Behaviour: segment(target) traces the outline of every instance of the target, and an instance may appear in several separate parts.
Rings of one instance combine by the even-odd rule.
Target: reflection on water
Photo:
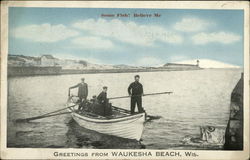
[[[215,126],[226,127],[229,115],[230,94],[240,77],[241,69],[204,69],[206,70],[188,71],[164,72],[128,73],[120,73],[73,75],[22,77],[9,78],[8,82],[7,147],[56,148],[136,148],[159,149],[201,149],[199,145],[182,144],[181,140],[188,135],[192,137],[199,137],[199,126],[204,126],[208,125]],[[72,120],[70,114],[36,120],[29,123],[13,123],[14,119],[31,117],[39,115],[59,109],[64,108],[67,98],[68,87],[78,83],[83,76],[89,87],[89,96],[96,95],[101,92],[103,86],[108,86],[108,97],[124,96],[127,95],[127,87],[133,80],[134,74],[140,74],[145,94],[150,93],[169,91],[173,91],[173,94],[169,95],[147,96],[143,98],[143,106],[149,115],[158,116],[162,118],[146,123],[142,138],[142,145],[132,141],[93,132],[80,127]],[[111,100],[112,105],[129,109],[130,103],[129,99]],[[213,149],[213,146],[203,146],[202,149]]]
[[[72,118],[67,125],[69,128],[67,133],[66,134],[67,138],[66,147],[83,148],[94,148],[103,149],[108,148],[113,149],[111,148],[118,149],[137,149],[144,148],[144,145],[143,145],[139,143],[135,140],[131,140],[103,134],[90,130],[84,128],[79,126]]]

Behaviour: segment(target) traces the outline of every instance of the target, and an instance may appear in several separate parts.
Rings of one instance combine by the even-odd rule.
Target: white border
[[[88,8],[140,8],[183,9],[240,9],[244,10],[244,151],[212,151],[190,150],[200,155],[197,157],[152,157],[108,157],[114,159],[180,159],[223,159],[227,160],[232,159],[249,159],[249,82],[249,31],[249,2],[225,1],[184,1],[179,2],[175,1],[134,1],[136,2],[128,1],[125,2],[121,1],[83,1],[32,1],[10,1],[10,2],[1,2],[1,75],[1,127],[1,135],[0,139],[1,143],[1,158],[6,159],[76,159],[76,157],[53,157],[53,152],[89,152],[87,153],[98,152],[125,151],[150,151],[153,153],[157,151],[165,151],[163,150],[116,150],[104,149],[100,150],[94,149],[44,149],[22,148],[6,148],[6,144],[7,100],[7,64],[8,42],[8,7],[47,7]],[[186,150],[172,150],[175,152],[179,151],[183,155]],[[96,157],[85,157],[87,159],[96,159]],[[100,157],[97,159],[107,159],[107,157]],[[79,159],[84,159],[84,157],[77,157]]]

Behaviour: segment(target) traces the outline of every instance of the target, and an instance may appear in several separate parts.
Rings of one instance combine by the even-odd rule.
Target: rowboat
[[[79,126],[83,127],[90,130],[105,134],[124,138],[129,139],[133,139],[139,141],[140,141],[143,132],[145,119],[146,116],[145,113],[140,113],[130,114],[130,111],[125,109],[114,106],[111,105],[112,114],[109,116],[105,116],[99,115],[87,110],[81,111],[78,110],[79,105],[76,100],[75,101],[72,97],[67,104],[68,109],[71,113],[72,118],[79,124]]]

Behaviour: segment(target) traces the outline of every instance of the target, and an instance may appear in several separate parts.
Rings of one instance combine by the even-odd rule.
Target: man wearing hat
[[[135,81],[130,84],[128,88],[128,93],[131,97],[131,113],[132,115],[135,111],[135,105],[137,104],[138,109],[139,113],[145,112],[144,111],[144,109],[142,107],[142,100],[143,90],[143,86],[139,81],[140,77],[139,75],[135,75]]]
[[[98,111],[97,110],[98,114],[99,114],[103,116],[108,116],[112,114],[111,104],[110,104],[108,99],[107,96],[107,88],[108,87],[104,86],[102,91],[97,97],[98,103],[101,105],[100,108],[96,108]]]
[[[84,99],[84,102],[87,98],[88,94],[88,87],[87,83],[83,82],[86,80],[83,78],[81,78],[81,83],[78,84],[69,88],[69,92],[70,90],[71,89],[79,87],[78,88],[78,94],[79,100],[81,103]]]
[[[108,100],[107,97],[107,87],[105,86],[104,85],[103,90],[98,96],[97,99],[100,104],[106,104]]]

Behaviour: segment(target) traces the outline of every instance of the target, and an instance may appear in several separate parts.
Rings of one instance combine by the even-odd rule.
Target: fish
[[[210,126],[201,126],[200,128],[201,138],[202,140],[207,142],[211,144],[219,144],[223,145],[225,142],[225,128]]]
[[[202,146],[206,145],[213,146],[223,146],[225,142],[225,129],[220,127],[208,126],[200,126],[200,135],[195,137],[193,137],[189,135],[185,136],[181,141],[183,144],[190,145]]]

